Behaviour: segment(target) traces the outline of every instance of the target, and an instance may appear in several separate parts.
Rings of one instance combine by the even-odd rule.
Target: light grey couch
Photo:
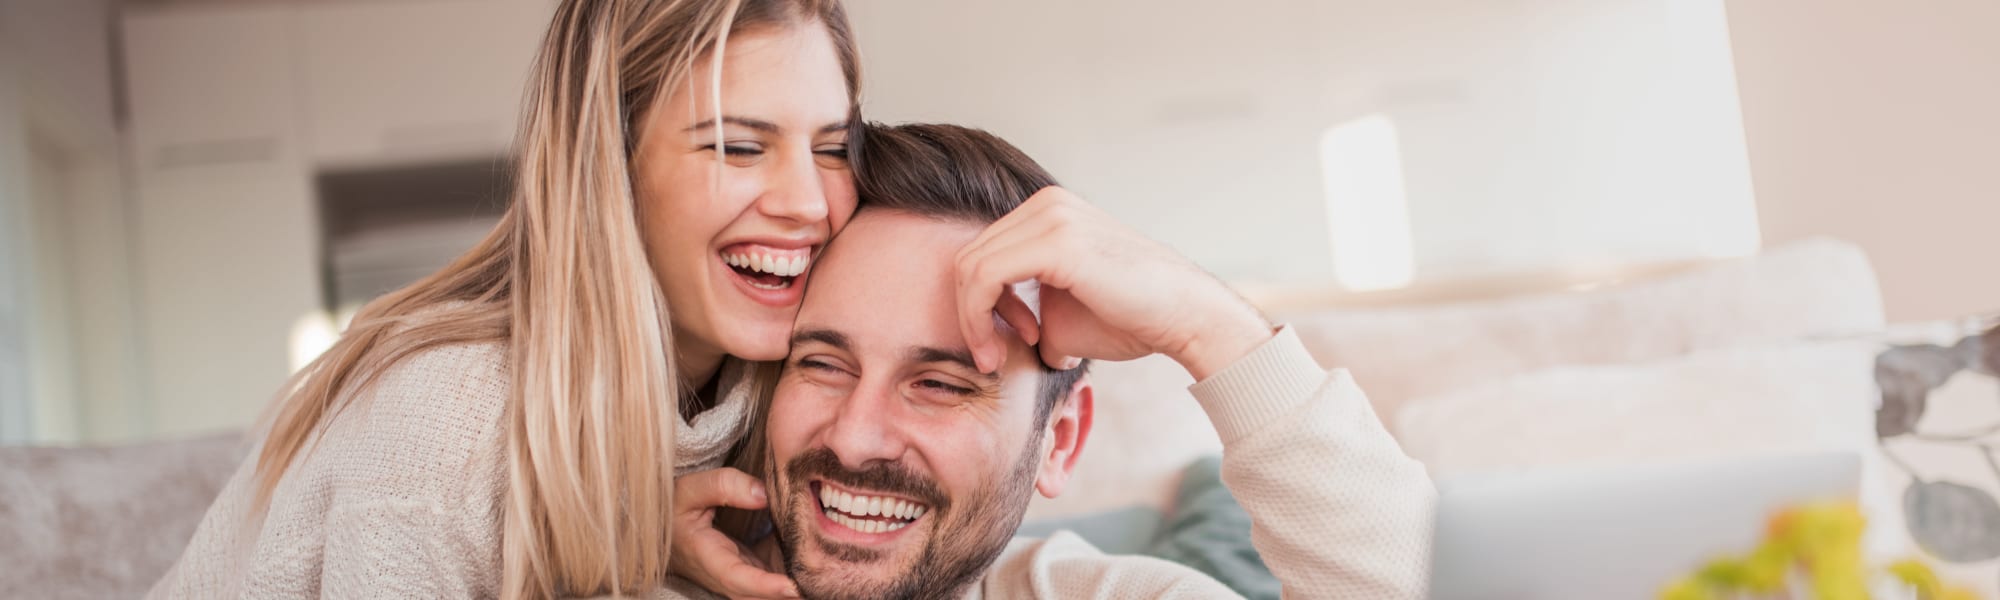
[[[93,599],[140,597],[179,556],[205,512],[247,451],[239,434],[229,433],[178,441],[103,447],[0,447],[0,598]]]

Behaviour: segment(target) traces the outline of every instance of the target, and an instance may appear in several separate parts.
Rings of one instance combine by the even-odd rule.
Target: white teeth
[[[899,529],[925,514],[926,509],[920,505],[890,497],[861,496],[823,487],[819,494],[820,501],[830,519],[851,529],[863,532],[885,532]],[[862,518],[873,516],[889,517],[898,520],[893,522]]]
[[[810,262],[810,256],[774,257],[767,254],[724,254],[725,263],[731,266],[784,277],[794,277],[803,273]]]

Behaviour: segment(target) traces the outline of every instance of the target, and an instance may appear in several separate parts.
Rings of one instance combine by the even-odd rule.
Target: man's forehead
[[[958,327],[954,260],[959,250],[981,231],[977,225],[929,218],[898,211],[866,210],[858,214],[829,245],[812,270],[795,329],[839,332],[857,343],[877,340],[897,346],[960,348],[967,346]]]

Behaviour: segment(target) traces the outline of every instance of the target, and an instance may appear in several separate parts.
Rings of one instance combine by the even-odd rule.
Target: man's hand
[[[764,509],[768,504],[765,488],[757,478],[734,468],[720,468],[686,475],[676,478],[670,571],[711,591],[733,599],[787,599],[800,597],[793,582],[785,575],[774,572],[742,545],[713,527],[716,508],[726,506],[750,510]]]
[[[1060,187],[1048,187],[1037,192],[1013,212],[987,228],[959,252],[956,263],[961,327],[980,369],[990,372],[999,369],[1007,354],[992,315],[996,312],[1030,344],[1038,344],[1043,361],[1055,368],[1072,368],[1079,359],[1128,360],[1159,352],[1175,359],[1199,381],[1240,358],[1274,335],[1267,321],[1229,288],[1175,252],[1124,225]],[[1031,279],[1040,282],[1041,323],[1009,284]]]

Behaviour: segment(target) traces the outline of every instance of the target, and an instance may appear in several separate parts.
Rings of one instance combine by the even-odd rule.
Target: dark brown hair
[[[861,210],[898,210],[929,218],[989,226],[1009,214],[1040,189],[1058,185],[1054,177],[1017,147],[984,130],[956,125],[923,123],[892,125],[869,123],[862,127],[862,135],[849,145]],[[1042,427],[1064,396],[1087,371],[1089,360],[1070,370],[1055,370],[1037,362],[1043,368],[1036,422]]]

